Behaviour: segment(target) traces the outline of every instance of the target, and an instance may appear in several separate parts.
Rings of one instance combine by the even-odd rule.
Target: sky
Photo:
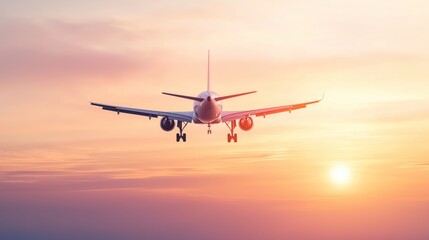
[[[0,209],[0,239],[320,239],[427,239],[429,235],[429,93],[429,7],[427,1],[366,1],[314,0],[292,1],[122,1],[110,0],[100,1],[0,0]],[[227,143],[228,128],[223,124],[213,125],[213,135],[207,135],[207,126],[189,125],[186,129],[187,143],[175,143],[175,131],[165,132],[160,129],[159,120],[124,114],[118,115],[90,106],[88,100],[117,105],[166,111],[191,111],[192,102],[161,95],[163,91],[195,96],[206,88],[207,49],[211,51],[212,88],[221,95],[257,90],[259,93],[223,101],[224,110],[242,110],[283,105],[319,99],[325,93],[323,102],[292,112],[254,118],[254,128],[249,132],[238,131],[238,143]],[[350,173],[348,181],[341,184],[332,180],[331,171],[337,166],[344,166]]]

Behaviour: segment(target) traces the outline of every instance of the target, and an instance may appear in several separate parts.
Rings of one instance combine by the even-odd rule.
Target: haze
[[[0,205],[0,239],[375,239],[427,239],[429,207],[429,124],[429,7],[427,1],[233,1],[73,1],[0,1],[0,8]],[[325,92],[324,102],[297,111],[254,119],[254,128],[248,132],[238,131],[241,140],[236,144],[226,143],[227,127],[220,124],[212,127],[213,135],[207,135],[205,126],[193,125],[187,126],[187,143],[175,143],[175,132],[162,132],[157,119],[114,114],[91,107],[87,98],[110,104],[165,110],[192,110],[192,102],[161,95],[162,91],[194,95],[204,90],[206,85],[206,52],[209,47],[211,51],[212,89],[222,95],[255,90],[259,93],[224,102],[226,110],[259,108],[317,99]],[[330,170],[337,165],[346,166],[351,173],[347,183],[339,185],[331,181]]]

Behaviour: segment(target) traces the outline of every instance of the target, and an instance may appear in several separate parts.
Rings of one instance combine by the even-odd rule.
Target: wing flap
[[[303,108],[306,108],[306,105],[303,105],[299,106],[294,106],[282,108],[276,109],[269,111],[265,111],[261,113],[256,113],[255,116],[258,117],[273,114],[284,112],[295,110]]]

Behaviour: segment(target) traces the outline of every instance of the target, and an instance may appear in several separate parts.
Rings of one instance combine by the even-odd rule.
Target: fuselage
[[[194,123],[205,124],[220,123],[221,121],[222,105],[221,101],[216,101],[215,98],[220,96],[218,94],[212,91],[204,91],[199,94],[197,98],[203,98],[204,100],[200,102],[198,101],[194,101],[193,112],[194,110],[193,121]]]

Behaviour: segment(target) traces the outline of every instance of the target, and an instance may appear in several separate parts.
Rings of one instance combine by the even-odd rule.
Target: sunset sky
[[[15,1],[7,0],[0,3],[0,239],[301,239],[399,240],[402,239],[429,239],[429,2],[421,0],[401,1],[397,0],[259,1],[145,1],[127,0],[61,1],[55,0]],[[259,93],[223,101],[224,110],[243,110],[284,105],[319,99],[325,93],[324,101],[304,109],[254,119],[255,127],[249,132],[238,131],[238,143],[227,143],[228,128],[223,124],[213,125],[213,135],[207,135],[207,126],[190,124],[186,129],[187,143],[175,143],[175,132],[162,132],[158,119],[108,112],[89,105],[88,100],[117,105],[166,111],[192,111],[192,101],[161,95],[163,91],[195,96],[206,88],[207,49],[211,50],[212,89],[221,95],[257,90]],[[339,184],[331,174],[339,165],[349,170],[348,181]]]

